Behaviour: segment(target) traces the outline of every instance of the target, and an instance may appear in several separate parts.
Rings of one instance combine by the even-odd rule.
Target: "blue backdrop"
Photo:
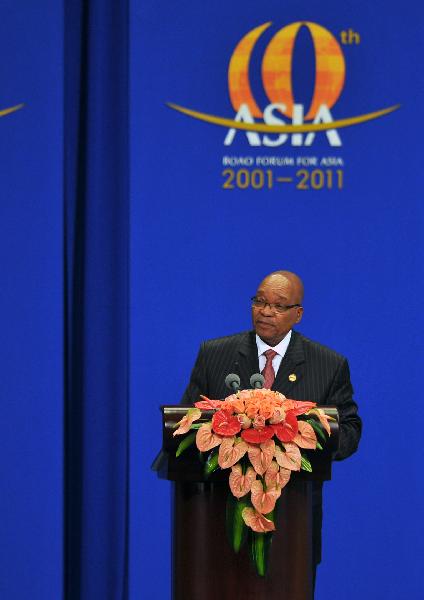
[[[420,58],[423,54],[422,7],[393,2],[310,1],[306,8],[293,1],[201,3],[134,0],[125,2],[5,2],[0,23],[0,224],[2,340],[0,344],[1,451],[0,597],[9,600],[170,598],[170,487],[149,470],[161,442],[159,404],[179,402],[201,340],[250,328],[249,299],[262,275],[281,267],[297,271],[306,282],[305,314],[300,331],[348,356],[365,428],[358,454],[334,467],[334,477],[325,490],[323,563],[318,571],[317,598],[420,599],[424,593],[421,576],[423,487],[421,473],[420,367],[422,363],[422,294],[421,110],[424,88]],[[337,130],[342,145],[331,145],[326,133],[319,132],[310,146],[297,145],[294,137],[276,147],[238,131],[231,145],[224,145],[227,129],[182,114],[166,105],[170,103],[231,120],[237,114],[229,96],[227,69],[237,43],[253,28],[270,23],[252,49],[247,76],[259,107],[268,104],[269,88],[260,68],[272,37],[288,24],[307,21],[320,25],[329,35],[320,55],[313,49],[323,31],[302,26],[292,51],[291,74],[282,77],[286,102],[292,87],[296,103],[309,107],[315,84],[338,72],[346,76],[330,109],[333,120],[343,120],[400,104],[400,108],[381,118]],[[286,162],[286,166],[264,164],[273,157]],[[22,103],[21,109],[7,114],[2,111]],[[335,63],[338,47],[345,63]],[[320,164],[327,156],[334,164]]]
[[[131,178],[132,356],[131,409],[132,469],[131,590],[136,595],[146,581],[164,598],[169,597],[169,577],[159,577],[159,573],[169,573],[169,486],[148,470],[160,442],[159,404],[179,402],[201,340],[250,328],[249,299],[264,274],[284,267],[300,274],[306,283],[305,314],[299,330],[349,357],[356,397],[364,423],[364,434],[358,455],[334,467],[333,481],[325,489],[323,561],[318,574],[316,598],[375,599],[421,598],[423,590],[420,572],[421,527],[416,524],[422,501],[420,422],[416,417],[420,395],[418,366],[422,358],[420,297],[422,274],[422,202],[420,164],[422,127],[419,118],[423,97],[423,76],[416,64],[422,50],[421,7],[393,2],[309,2],[307,8],[291,1],[199,3],[144,2],[133,0],[131,24]],[[290,140],[278,147],[251,147],[245,134],[238,132],[231,146],[223,146],[228,129],[194,119],[168,108],[167,102],[221,117],[235,118],[228,92],[227,73],[229,60],[239,40],[256,26],[273,22],[252,52],[249,72],[255,97],[263,107],[267,102],[260,75],[260,63],[269,40],[280,28],[297,21],[311,21],[325,27],[336,38],[344,56],[346,77],[341,96],[331,110],[334,119],[344,119],[400,104],[399,110],[376,120],[339,130],[342,146],[330,146],[327,136],[320,132],[311,146],[294,147]],[[255,190],[252,185],[223,189],[224,156],[241,157],[335,157],[343,161],[343,188],[297,189],[299,167],[272,167],[273,176],[291,177],[293,181]],[[293,52],[293,85],[299,101],[308,105],[314,82],[315,58],[310,38],[303,29]]]
[[[0,422],[0,515],[0,597],[11,600],[60,598],[62,590],[63,414],[63,341],[62,230],[63,210],[62,206],[63,68],[63,15],[61,3],[46,1],[41,4],[23,0],[18,3],[3,2],[0,23],[0,111],[24,102],[24,108],[0,118],[0,250],[1,272],[0,313],[1,317],[0,376],[1,417]]]
[[[59,3],[8,2],[2,9],[0,45],[2,52],[0,104],[1,223],[2,291],[0,296],[2,323],[1,364],[1,478],[3,485],[1,497],[0,596],[8,600],[59,600],[128,599],[128,295],[128,18],[127,3],[74,1]],[[5,110],[22,102],[24,106],[12,114]]]
[[[109,598],[127,599],[128,561],[128,371],[128,109],[127,78],[128,17],[127,3],[101,0],[65,2],[65,117],[64,150],[65,182],[64,194],[65,208],[64,233],[66,244],[64,256],[65,314],[65,460],[64,597],[68,600],[85,600]]]

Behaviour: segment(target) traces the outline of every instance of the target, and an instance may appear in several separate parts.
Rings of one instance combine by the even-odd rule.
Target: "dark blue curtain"
[[[66,407],[65,415],[65,577],[64,596],[66,600],[127,599],[128,495],[128,123],[128,7],[126,0],[66,0],[65,5],[65,119],[64,127],[65,155],[65,306]]]

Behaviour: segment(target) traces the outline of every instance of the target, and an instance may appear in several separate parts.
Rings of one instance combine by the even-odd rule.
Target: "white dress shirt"
[[[266,362],[266,358],[264,354],[269,348],[277,352],[272,361],[272,365],[274,370],[275,375],[277,375],[278,369],[284,356],[286,352],[291,338],[292,330],[290,330],[282,340],[274,347],[272,347],[267,344],[256,334],[256,342],[258,350],[259,366],[260,373],[262,372],[265,366]]]

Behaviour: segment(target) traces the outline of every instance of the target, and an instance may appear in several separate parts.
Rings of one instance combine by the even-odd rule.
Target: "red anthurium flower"
[[[280,447],[276,445],[274,455],[277,462],[279,466],[290,470],[299,471],[301,467],[301,454],[299,449],[297,445],[293,443],[287,443],[283,445],[285,450],[284,452]]]
[[[247,507],[242,510],[242,517],[247,526],[248,526],[254,531],[260,533],[264,533],[276,530],[275,529],[274,523],[263,515],[255,510],[254,508]]]
[[[283,405],[285,410],[293,411],[296,416],[298,416],[305,413],[316,406],[316,403],[308,401],[298,401],[289,399],[285,399]]]
[[[240,498],[244,496],[251,490],[252,484],[256,478],[256,473],[252,467],[248,467],[245,474],[243,476],[242,468],[240,464],[236,464],[232,467],[232,471],[229,477],[229,486],[232,493],[235,497]]]
[[[199,428],[196,435],[196,445],[198,449],[202,452],[208,451],[217,446],[220,445],[224,438],[214,433],[211,428],[211,423],[206,423]]]
[[[249,459],[255,470],[260,476],[263,475],[268,468],[274,456],[275,448],[275,444],[274,440],[267,440],[258,446],[256,445],[249,445],[248,449],[248,453]]]
[[[294,444],[295,443],[300,447],[306,449],[316,449],[317,441],[316,435],[312,427],[309,423],[302,421],[298,422],[299,428],[298,432],[293,439]]]
[[[276,424],[271,425],[276,436],[280,441],[285,442],[289,442],[293,440],[298,431],[298,422],[293,410],[291,410],[286,413],[284,421]]]
[[[265,491],[263,488],[263,484],[261,480],[256,480],[252,483],[251,492],[251,500],[254,507],[258,512],[263,514],[267,514],[273,510],[275,506],[276,500],[280,497],[281,493],[281,488],[275,486],[270,488]]]
[[[212,410],[214,409],[221,408],[223,403],[221,400],[214,400],[210,399],[205,396],[201,395],[202,400],[199,401],[195,403],[194,404],[195,407],[204,410]]]
[[[212,427],[213,431],[219,435],[224,436],[233,436],[241,430],[241,425],[237,417],[232,415],[228,412],[224,410],[220,410],[213,415],[212,420]]]
[[[247,451],[248,447],[247,443],[239,438],[231,437],[225,437],[222,442],[219,449],[218,460],[218,464],[222,469],[229,468],[236,464],[244,455]]]
[[[261,443],[272,438],[274,434],[274,431],[271,426],[267,426],[260,428],[251,428],[243,430],[241,433],[242,438],[247,442],[252,443]]]

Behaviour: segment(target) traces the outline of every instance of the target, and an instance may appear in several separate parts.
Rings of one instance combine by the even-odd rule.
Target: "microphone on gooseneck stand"
[[[240,378],[237,374],[231,373],[226,376],[225,381],[226,386],[233,392],[237,392],[240,388]]]
[[[265,381],[263,375],[259,373],[254,373],[250,378],[250,382],[251,388],[256,389],[262,389]]]

